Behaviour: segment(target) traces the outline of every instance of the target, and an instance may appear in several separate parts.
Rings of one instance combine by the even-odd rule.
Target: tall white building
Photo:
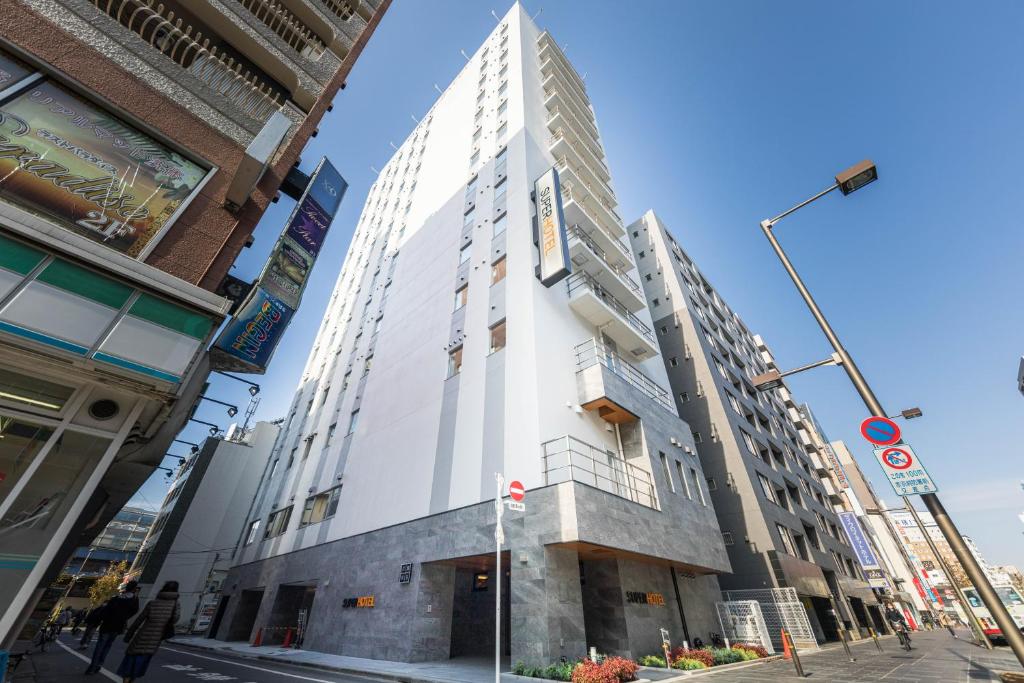
[[[676,413],[642,290],[632,275],[634,256],[626,240],[597,126],[584,83],[549,34],[540,30],[517,4],[510,10],[383,169],[371,190],[309,360],[266,472],[233,568],[224,584],[221,615],[212,634],[219,639],[279,642],[295,627],[306,649],[411,662],[494,652],[496,471],[524,484],[526,511],[506,511],[503,562],[503,651],[515,660],[537,663],[581,656],[590,645],[602,652],[637,656],[660,651],[662,626],[676,643],[720,630],[712,603],[719,598],[716,575],[730,567],[690,428]],[[554,166],[558,174],[539,192],[553,219],[564,216],[567,277],[540,278],[534,188]],[[545,222],[540,246],[559,261],[559,232]]]

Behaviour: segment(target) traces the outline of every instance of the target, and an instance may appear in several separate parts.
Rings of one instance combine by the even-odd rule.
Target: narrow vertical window
[[[493,353],[504,348],[506,344],[506,324],[504,320],[494,325],[490,330],[490,352]]]
[[[448,378],[458,374],[461,370],[463,350],[462,345],[449,353],[449,358]]]
[[[659,456],[663,471],[665,477],[671,492],[675,493],[676,490],[671,473],[668,461],[665,453],[659,451]]]
[[[702,488],[700,484],[700,479],[695,468],[690,468],[691,478],[694,488],[702,505],[707,505],[706,499]]]
[[[493,285],[505,279],[506,275],[506,257],[503,256],[493,263],[491,269],[491,284]]]
[[[468,285],[466,285],[457,290],[455,294],[454,310],[458,310],[466,305],[468,298]]]
[[[358,424],[359,409],[352,411],[348,428],[348,434],[353,434]]]

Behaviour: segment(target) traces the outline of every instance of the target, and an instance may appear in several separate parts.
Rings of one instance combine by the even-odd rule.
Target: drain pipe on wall
[[[678,584],[678,579],[676,570],[673,565],[670,569],[673,583],[676,601],[682,625],[684,637],[684,648],[689,650],[691,641],[680,592]]]

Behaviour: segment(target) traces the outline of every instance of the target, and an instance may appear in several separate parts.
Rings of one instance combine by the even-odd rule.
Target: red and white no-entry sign
[[[517,502],[521,501],[524,497],[525,493],[525,489],[522,483],[516,479],[509,483],[509,494],[512,499]]]

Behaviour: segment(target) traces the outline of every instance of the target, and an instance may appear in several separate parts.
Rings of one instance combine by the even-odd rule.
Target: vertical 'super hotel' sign
[[[310,177],[309,183],[289,218],[285,229],[274,248],[249,297],[219,336],[211,352],[214,368],[261,374],[265,371],[290,319],[297,308],[310,273],[347,186],[346,182],[327,159],[323,158]]]
[[[571,268],[568,252],[565,221],[563,213],[559,177],[556,169],[552,168],[535,181],[535,198],[537,210],[538,246],[540,256],[539,279],[544,286],[549,287],[570,274]]]

